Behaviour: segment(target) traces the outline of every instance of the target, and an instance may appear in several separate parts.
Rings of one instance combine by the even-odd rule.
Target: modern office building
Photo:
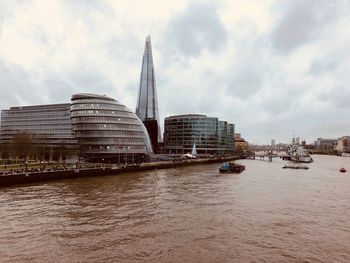
[[[164,131],[164,149],[166,154],[181,154],[190,153],[195,143],[198,154],[209,154],[213,155],[222,154],[232,154],[234,151],[234,124],[230,124],[225,121],[219,121],[218,118],[212,117],[207,117],[206,115],[192,114],[184,115],[172,116],[165,118]]]
[[[70,104],[57,104],[33,106],[13,107],[7,110],[1,110],[0,144],[5,145],[11,143],[14,136],[20,133],[25,133],[35,135],[35,142],[48,148],[57,148],[62,146],[72,150],[76,148],[77,141],[73,131],[70,116]]]
[[[151,42],[150,36],[147,36],[145,44],[145,48],[143,57],[141,73],[139,90],[136,109],[136,114],[144,124],[150,136],[154,152],[156,152],[158,148],[158,143],[162,141],[160,126],[157,96],[153,60]]]
[[[0,144],[11,144],[15,135],[24,132],[35,135],[36,140],[32,143],[48,146],[54,150],[60,147],[72,150],[74,155],[84,157],[86,160],[119,163],[132,163],[145,161],[152,152],[149,136],[144,125],[134,113],[124,105],[109,97],[90,94],[76,94],[72,96],[72,102],[67,104],[58,104],[20,107],[13,107],[8,110],[1,110]]]

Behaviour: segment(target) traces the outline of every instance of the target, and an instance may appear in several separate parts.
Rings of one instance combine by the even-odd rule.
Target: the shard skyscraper
[[[147,129],[152,142],[153,149],[155,153],[158,151],[158,143],[162,141],[162,136],[161,136],[158,106],[156,87],[154,69],[152,52],[151,41],[150,35],[146,37],[145,48],[143,57],[141,73],[139,90],[136,109],[136,114],[141,120],[144,124]]]

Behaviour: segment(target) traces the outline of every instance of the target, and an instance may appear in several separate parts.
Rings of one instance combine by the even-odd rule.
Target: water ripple
[[[93,178],[86,178],[18,187],[0,188],[0,213],[1,217],[0,232],[0,262],[188,262],[350,262],[350,175],[339,175],[337,167],[348,167],[348,158],[316,156],[308,171],[295,171],[282,169],[283,163],[280,159],[271,163],[259,161],[245,160],[246,170],[241,175],[219,174],[216,164]]]

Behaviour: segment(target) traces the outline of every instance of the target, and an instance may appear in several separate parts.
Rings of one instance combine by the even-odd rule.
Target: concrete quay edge
[[[203,159],[195,159],[176,161],[167,161],[146,163],[131,165],[124,165],[116,167],[104,167],[94,168],[74,169],[54,171],[31,172],[6,175],[0,175],[0,187],[15,185],[37,183],[56,180],[70,179],[86,177],[93,177],[111,175],[116,175],[126,173],[160,169],[168,169],[187,166],[208,164],[228,161],[232,161],[245,158],[238,156],[232,156],[230,157],[223,157]]]

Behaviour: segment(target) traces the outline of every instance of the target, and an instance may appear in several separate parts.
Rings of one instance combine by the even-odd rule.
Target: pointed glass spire
[[[160,123],[159,119],[158,106],[155,78],[152,53],[151,40],[150,36],[147,36],[145,44],[145,48],[143,56],[142,66],[141,73],[139,90],[136,109],[136,114],[143,122],[146,120],[157,120],[158,130],[158,142],[162,141],[161,140]]]

